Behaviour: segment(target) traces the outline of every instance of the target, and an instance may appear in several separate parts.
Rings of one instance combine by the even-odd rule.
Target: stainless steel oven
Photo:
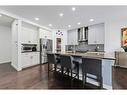
[[[22,52],[28,52],[37,51],[37,45],[33,44],[22,44]]]

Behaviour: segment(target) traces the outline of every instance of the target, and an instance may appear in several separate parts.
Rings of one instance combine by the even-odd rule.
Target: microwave
[[[37,45],[29,44],[23,44],[22,47],[22,52],[28,52],[37,51]]]

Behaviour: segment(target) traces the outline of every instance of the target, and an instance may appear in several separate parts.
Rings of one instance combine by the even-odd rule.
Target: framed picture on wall
[[[127,28],[122,28],[121,31],[121,47],[127,47]]]
[[[127,51],[127,28],[122,28],[121,31],[121,46],[125,51],[126,53]]]

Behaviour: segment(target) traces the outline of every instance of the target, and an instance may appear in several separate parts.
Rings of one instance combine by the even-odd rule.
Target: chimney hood
[[[78,28],[78,41],[81,42],[88,42],[88,27],[80,27],[82,28]]]

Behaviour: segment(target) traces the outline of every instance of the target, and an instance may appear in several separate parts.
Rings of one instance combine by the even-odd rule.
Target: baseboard
[[[127,66],[116,65],[113,67],[120,68],[127,69]]]
[[[94,85],[98,86],[98,82],[96,82],[92,80],[87,78],[87,82],[90,83],[94,84]],[[103,84],[103,88],[106,89],[112,89],[112,86],[111,85]]]
[[[19,68],[13,64],[10,65],[16,70],[19,71],[23,70]]]
[[[6,64],[10,63],[11,65],[11,61],[7,61],[9,62],[0,62],[0,64]]]
[[[103,88],[110,90],[113,89],[112,86],[104,84],[103,83]]]
[[[120,67],[120,65],[113,65],[113,67]]]
[[[119,66],[119,68],[127,69],[127,66]]]

